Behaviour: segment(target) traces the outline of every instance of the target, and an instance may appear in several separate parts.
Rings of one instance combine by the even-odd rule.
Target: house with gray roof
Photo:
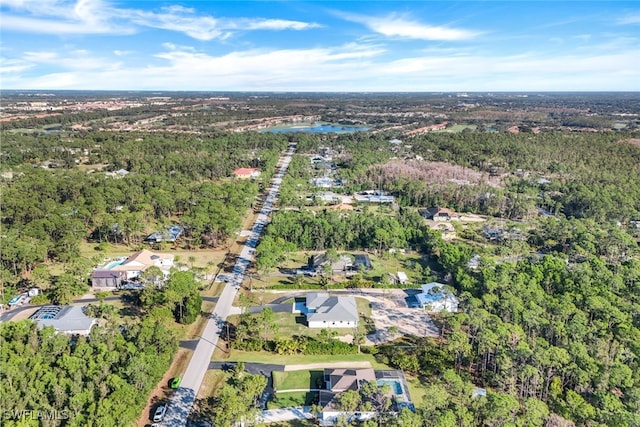
[[[327,293],[312,292],[307,294],[305,303],[307,324],[311,328],[354,328],[358,326],[358,321],[359,317],[356,302],[354,296],[332,296]]]
[[[336,425],[341,417],[361,422],[376,417],[377,411],[386,412],[395,415],[403,408],[415,409],[411,399],[406,379],[403,372],[399,370],[374,370],[370,368],[325,368],[324,373],[325,388],[319,391],[319,404],[322,410],[319,415],[320,425],[327,426]],[[391,400],[391,405],[386,409],[375,409],[367,397],[360,392],[364,385],[375,381],[380,388],[386,386],[386,390],[381,390],[386,398]],[[342,408],[339,402],[341,394],[347,391],[354,391],[359,393],[362,399],[356,411],[347,411]]]
[[[97,319],[87,316],[83,310],[84,306],[43,306],[29,317],[37,323],[39,328],[42,328],[50,326],[54,328],[56,332],[77,335],[88,335],[93,326],[97,324]]]

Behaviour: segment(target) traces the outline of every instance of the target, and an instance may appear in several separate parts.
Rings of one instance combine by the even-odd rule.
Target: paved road
[[[217,344],[224,323],[231,310],[232,304],[243,281],[246,269],[252,260],[257,245],[264,228],[269,223],[269,218],[276,201],[284,175],[291,160],[295,147],[290,147],[280,162],[280,168],[273,179],[264,204],[238,257],[233,270],[232,280],[228,282],[220,297],[205,327],[203,334],[197,344],[189,364],[182,377],[181,386],[176,390],[169,403],[162,425],[180,427],[185,426],[196,396],[210,363],[212,355]]]

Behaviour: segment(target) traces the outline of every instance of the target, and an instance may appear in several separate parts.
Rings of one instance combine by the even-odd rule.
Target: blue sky
[[[640,1],[444,1],[171,1],[49,0],[0,0],[0,89],[191,90],[238,91],[640,91]]]

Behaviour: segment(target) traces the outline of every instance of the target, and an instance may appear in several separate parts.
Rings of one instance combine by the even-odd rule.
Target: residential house
[[[424,210],[421,210],[420,213],[427,219],[435,221],[450,221],[454,219],[459,219],[459,215],[453,211],[449,209],[441,207],[435,207]]]
[[[253,168],[239,168],[233,171],[233,175],[237,178],[242,179],[254,179],[260,176],[261,173],[259,169]]]
[[[356,302],[354,296],[332,296],[327,293],[310,292],[306,296],[305,304],[306,310],[306,317],[309,328],[357,328],[359,317]]]
[[[331,192],[319,192],[313,195],[315,200],[320,202],[332,204],[330,203],[336,203],[340,202],[341,198],[338,194]]]
[[[405,272],[400,271],[395,274],[391,273],[389,273],[391,284],[396,285],[404,285],[409,283],[408,278]]]
[[[373,269],[372,265],[371,260],[368,254],[355,254],[354,257],[353,255],[354,259],[352,270],[360,271],[365,270],[371,270]]]
[[[105,175],[108,176],[118,178],[122,178],[129,174],[130,172],[125,169],[119,169],[119,170],[112,172],[106,172]]]
[[[168,275],[169,269],[173,266],[174,260],[174,255],[163,253],[157,253],[147,250],[141,250],[128,257],[122,264],[114,266],[111,270],[116,271],[126,271],[128,279],[136,278],[149,267],[154,266],[158,267]]]
[[[91,276],[92,288],[95,290],[111,290],[115,289],[120,288],[125,280],[127,275],[125,271],[114,271],[106,269],[98,269],[93,272]]]
[[[394,196],[388,195],[388,193],[381,191],[364,191],[356,193],[353,197],[356,201],[362,203],[372,203],[387,204],[385,203],[393,204],[395,200]]]
[[[174,242],[181,236],[184,231],[183,227],[176,225],[169,227],[162,231],[155,232],[146,237],[144,241],[148,243],[158,243],[163,241],[170,242]]]
[[[309,183],[316,187],[323,188],[327,188],[340,187],[341,185],[341,181],[325,176],[321,177],[318,177],[310,179]]]
[[[84,312],[84,306],[43,306],[30,316],[30,319],[36,321],[38,328],[42,328],[50,326],[54,328],[56,332],[67,334],[80,335],[88,335],[93,326],[97,324],[97,319],[86,316]]]
[[[401,370],[387,370],[375,371],[370,368],[336,368],[334,369],[324,369],[325,388],[319,392],[319,405],[322,409],[319,417],[321,425],[335,425],[340,417],[346,416],[348,419],[362,421],[373,418],[377,414],[374,410],[351,412],[345,411],[340,407],[339,400],[340,394],[347,391],[353,391],[360,392],[364,385],[372,381],[376,382],[379,386],[386,385],[390,386],[388,398],[392,399],[392,405],[388,408],[388,412],[396,412],[403,407],[413,408],[405,377]]]
[[[148,268],[154,266],[159,267],[165,277],[169,276],[169,272],[174,263],[174,255],[163,253],[157,253],[147,250],[141,250],[133,254],[124,260],[111,262],[101,269],[95,270],[92,276],[92,288],[102,290],[111,290],[116,289],[121,285],[123,281],[130,280],[137,278]],[[115,285],[111,287],[107,285]]]
[[[446,285],[435,282],[421,285],[422,292],[416,295],[416,298],[420,306],[428,311],[435,312],[443,312],[441,311],[456,312],[458,309],[458,300],[448,288]]]
[[[322,253],[311,256],[308,261],[308,268],[319,273],[323,271],[324,265],[330,264],[332,272],[343,272],[351,270],[353,266],[353,262],[350,256],[346,255],[340,255],[337,260],[331,261],[327,258],[326,253]]]

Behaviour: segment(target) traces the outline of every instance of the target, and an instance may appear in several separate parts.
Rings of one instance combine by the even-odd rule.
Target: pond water
[[[283,133],[294,132],[317,133],[348,133],[360,131],[366,131],[370,128],[362,126],[354,126],[334,124],[327,123],[321,124],[317,124],[302,124],[287,126],[276,126],[262,130],[262,133]]]

